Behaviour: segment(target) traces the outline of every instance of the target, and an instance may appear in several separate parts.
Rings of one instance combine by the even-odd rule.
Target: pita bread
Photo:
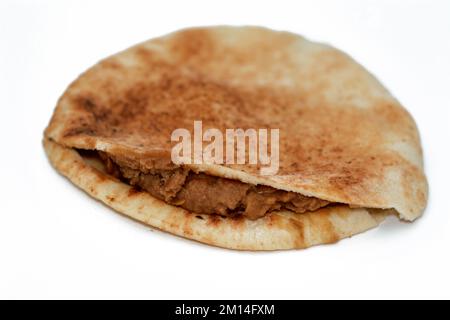
[[[168,232],[210,244],[234,249],[265,250],[303,248],[322,243],[330,243],[377,226],[386,214],[394,212],[402,219],[412,221],[422,214],[427,202],[427,182],[423,171],[422,154],[418,131],[413,119],[394,97],[367,71],[347,55],[327,45],[315,43],[293,34],[254,27],[211,27],[184,30],[140,44],[99,62],[73,82],[59,100],[51,121],[45,132],[44,145],[50,160],[56,169],[85,191],[123,214]],[[85,160],[74,149],[97,150],[129,158],[145,167],[147,158],[171,152],[170,135],[175,128],[191,128],[194,120],[202,120],[204,127],[220,128],[280,128],[280,170],[276,176],[260,176],[255,165],[190,165],[194,171],[295,192],[341,204],[302,214],[284,211],[273,213],[254,221],[243,218],[222,218],[215,215],[197,215],[167,204],[144,192],[135,193],[131,187],[104,173],[101,167]]]

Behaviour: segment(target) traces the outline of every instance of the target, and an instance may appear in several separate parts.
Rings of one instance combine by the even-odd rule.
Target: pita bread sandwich
[[[44,147],[52,165],[78,187],[115,210],[140,222],[176,235],[221,247],[244,250],[270,250],[304,248],[319,244],[331,243],[378,226],[387,215],[396,215],[400,220],[413,221],[423,213],[427,200],[427,182],[424,174],[420,139],[414,120],[396,99],[366,70],[346,54],[330,46],[309,41],[298,35],[256,27],[208,27],[183,30],[139,44],[99,62],[74,81],[60,98],[44,137]],[[236,162],[173,162],[173,132],[180,128],[193,129],[196,121],[201,121],[203,130],[213,128],[220,133],[230,128],[279,130],[276,149],[280,155],[277,170],[271,174],[261,174],[262,163]]]

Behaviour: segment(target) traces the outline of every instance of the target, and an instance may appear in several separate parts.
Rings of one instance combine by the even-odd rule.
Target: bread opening
[[[310,211],[314,211],[331,204],[328,201],[303,195],[295,192],[290,192],[263,185],[254,185],[231,179],[211,175],[204,173],[197,173],[190,169],[182,166],[176,166],[171,162],[164,159],[154,159],[152,167],[142,168],[139,164],[123,157],[114,156],[104,152],[78,150],[81,156],[101,163],[104,171],[126,183],[149,193],[153,196],[174,206],[178,206],[197,214],[215,214],[227,217],[240,215],[253,220],[260,218],[271,212],[281,210],[288,210],[299,214]]]

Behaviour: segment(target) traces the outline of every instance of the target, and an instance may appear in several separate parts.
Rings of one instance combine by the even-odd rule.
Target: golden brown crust
[[[197,170],[220,176],[225,176],[254,184],[262,184],[327,200],[374,208],[395,208],[402,219],[413,220],[422,214],[427,201],[427,183],[423,172],[421,147],[416,126],[410,115],[372,75],[344,53],[325,45],[311,42],[293,34],[252,27],[211,27],[185,30],[143,43],[102,61],[79,77],[62,96],[45,135],[64,146],[102,150],[132,158],[144,166],[148,155],[170,156],[170,132],[179,127],[192,129],[193,120],[202,120],[204,128],[280,128],[280,170],[276,176],[266,177],[258,176],[258,167],[251,165],[192,166]]]

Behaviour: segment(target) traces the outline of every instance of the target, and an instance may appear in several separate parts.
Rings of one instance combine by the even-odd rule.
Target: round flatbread
[[[264,250],[302,248],[317,244],[333,242],[376,226],[388,212],[395,212],[402,219],[411,221],[422,215],[427,199],[427,183],[423,170],[421,146],[417,129],[413,119],[394,97],[367,71],[347,55],[327,45],[315,43],[293,34],[254,27],[209,27],[184,30],[142,43],[110,57],[92,67],[71,84],[59,101],[51,121],[45,132],[44,145],[50,160],[56,169],[85,191],[123,214],[168,232],[210,244],[235,249]],[[100,167],[84,159],[76,149],[96,150],[127,158],[145,168],[147,158],[171,152],[170,134],[177,128],[191,128],[194,120],[202,120],[204,128],[276,128],[280,130],[280,168],[276,175],[262,176],[255,165],[189,165],[192,170],[256,185],[263,185],[329,201],[335,204],[303,215],[285,211],[274,212],[254,221],[243,217],[225,218],[214,215],[198,215],[156,199],[146,192],[140,192],[104,172]]]

